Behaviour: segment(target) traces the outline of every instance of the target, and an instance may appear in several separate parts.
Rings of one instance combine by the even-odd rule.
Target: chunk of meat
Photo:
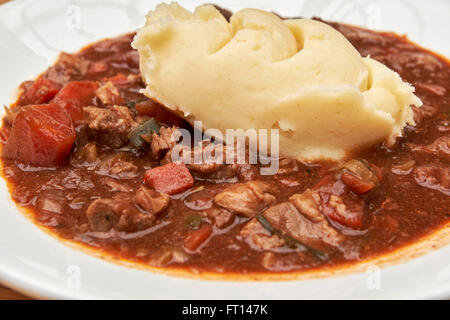
[[[228,164],[208,163],[203,163],[199,164],[189,164],[188,168],[192,171],[193,175],[199,178],[216,182],[220,182],[233,181],[238,174],[240,166],[236,164],[232,164],[226,165]]]
[[[207,209],[205,212],[209,218],[211,218],[214,222],[214,224],[217,228],[222,229],[230,225],[233,221],[235,217],[232,213],[227,210],[221,208],[214,207]]]
[[[275,228],[282,231],[292,238],[311,247],[320,246],[322,242],[332,246],[337,246],[342,242],[343,237],[337,230],[333,228],[325,218],[319,219],[314,213],[314,216],[317,222],[313,222],[299,211],[292,201],[287,201],[268,208],[263,214],[270,224]],[[296,202],[298,205],[298,198]]]
[[[160,130],[159,134],[153,133],[151,140],[151,148],[152,152],[156,157],[160,157],[164,151],[167,151],[173,147],[178,141],[180,137],[177,127],[167,128],[163,126]]]
[[[128,142],[128,133],[139,124],[134,120],[131,112],[128,107],[114,105],[116,106],[105,108],[100,108],[91,106],[83,108],[85,115],[85,120],[91,130],[94,130],[96,134],[96,140],[100,143],[108,146],[112,148],[119,148]]]
[[[75,130],[71,120],[58,104],[45,104],[43,105],[32,105],[23,107],[16,116],[7,142],[3,150],[3,157],[30,163],[35,165],[46,166],[61,165],[67,160],[75,140]]]
[[[121,179],[130,179],[137,176],[138,174],[138,169],[134,163],[126,161],[117,161],[110,167],[109,172],[110,175],[115,176]]]
[[[104,177],[102,180],[103,183],[109,187],[110,191],[115,192],[133,192],[134,190],[133,188],[128,185],[118,181],[116,179],[108,177]]]
[[[213,144],[208,140],[200,141],[200,146],[193,149],[185,146],[180,150],[176,150],[179,152],[178,156],[184,160],[183,162],[189,162],[187,165],[193,176],[197,177],[197,178],[217,183],[218,182],[234,182],[238,180],[246,182],[253,180],[257,180],[259,176],[257,167],[253,165],[236,163],[236,159],[234,159],[235,163],[226,163],[226,151],[231,149],[219,144]],[[173,147],[166,154],[165,158],[160,162],[164,163],[168,163],[172,162],[172,157]]]
[[[87,106],[92,105],[95,97],[95,92],[98,87],[98,83],[93,81],[72,81],[67,84],[57,93],[52,102],[60,105],[70,116],[75,126],[83,122],[83,107]]]
[[[209,162],[207,163],[202,163],[198,164],[192,163],[193,164],[188,164],[188,168],[195,173],[201,176],[207,176],[220,170],[224,165],[220,163]]]
[[[110,81],[107,81],[107,82],[98,88],[95,93],[96,95],[103,105],[108,105],[112,106],[114,105],[118,105],[124,102],[122,97],[120,95],[119,91],[115,85]]]
[[[86,213],[91,229],[95,231],[99,231],[103,232],[108,231],[116,225],[118,221],[118,216],[115,211],[117,210],[116,206],[114,201],[110,199],[97,199],[89,205]]]
[[[271,235],[271,233],[261,225],[261,224],[255,217],[248,222],[244,226],[240,231],[240,235],[252,249],[257,250],[262,250],[264,251],[269,250],[273,250],[281,247],[285,245],[285,241],[277,235]]]
[[[110,108],[101,108],[90,106],[83,108],[85,115],[85,119],[88,124],[89,128],[100,131],[107,131],[119,133],[124,134],[128,134],[130,130],[137,126],[138,124],[133,118],[132,114],[129,108],[122,106],[115,105]]]
[[[196,147],[192,148],[186,146],[182,146],[181,150],[177,150],[177,156],[183,160],[183,162],[188,163],[187,166],[193,175],[201,179],[210,180],[216,182],[236,178],[238,166],[235,164],[226,165],[224,162],[225,159],[223,155],[223,145],[219,144],[213,144],[208,139],[200,142]],[[167,163],[171,162],[173,157],[172,156],[174,151],[172,147],[167,153],[163,161]]]
[[[45,73],[44,76],[55,81],[59,83],[66,83],[73,79],[79,79],[83,77],[88,71],[91,62],[80,57],[75,54],[69,54],[64,52],[60,54],[60,55],[55,65],[50,67]]]
[[[181,163],[170,163],[165,165],[154,168],[146,171],[144,179],[147,184],[158,192],[170,194],[175,194],[186,190],[193,186],[194,182],[193,178],[185,164]]]
[[[124,153],[119,153],[105,159],[102,159],[98,166],[96,173],[103,175],[108,175],[118,179],[129,179],[134,178],[139,175],[139,171],[137,166],[133,163],[126,160],[126,157]]]
[[[75,153],[73,153],[70,163],[74,166],[90,167],[94,167],[98,162],[99,161],[97,149],[95,143],[87,143],[87,144],[83,146],[78,148]]]
[[[320,222],[324,220],[324,216],[319,206],[321,199],[319,193],[313,190],[307,189],[306,191],[300,194],[295,194],[288,199],[295,205],[295,206],[300,212],[313,222]]]
[[[241,183],[230,186],[218,194],[214,198],[214,202],[218,205],[232,212],[239,213],[244,215],[250,217],[259,212],[267,206],[276,202],[276,198],[270,193],[272,190],[269,184],[259,181],[251,181],[246,183]]]
[[[97,231],[106,232],[113,228],[122,231],[132,232],[145,229],[151,227],[155,220],[155,216],[148,213],[141,212],[128,201],[116,199],[95,199],[89,206],[86,213],[91,229]]]
[[[162,193],[157,192],[153,190],[144,187],[140,187],[137,191],[133,199],[133,202],[139,205],[143,209],[148,212],[152,214],[159,214],[164,211],[168,207],[170,203],[170,199],[169,195]]]

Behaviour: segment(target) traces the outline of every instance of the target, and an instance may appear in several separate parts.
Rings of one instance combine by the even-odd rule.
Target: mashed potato
[[[328,159],[341,159],[355,149],[386,140],[388,144],[393,144],[406,124],[414,124],[411,105],[421,106],[421,101],[413,94],[414,88],[402,81],[398,74],[372,59],[362,57],[341,33],[324,23],[307,19],[282,20],[274,14],[255,9],[244,9],[233,15],[229,22],[211,5],[200,6],[192,13],[176,4],[159,4],[156,9],[148,14],[145,26],[138,30],[132,46],[139,51],[141,72],[147,86],[143,93],[184,116],[188,121],[201,120],[205,128],[229,129],[280,128],[280,152],[285,156],[308,160],[323,158]]]

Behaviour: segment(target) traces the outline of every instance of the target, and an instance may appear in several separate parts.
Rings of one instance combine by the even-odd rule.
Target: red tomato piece
[[[70,117],[66,113],[59,105],[51,103],[40,105],[32,105],[23,107],[17,115],[15,119],[7,142],[3,150],[3,157],[42,166],[53,166],[63,164],[67,159],[70,153],[75,140],[76,133]]]
[[[185,164],[181,163],[170,163],[165,165],[154,168],[146,171],[145,175],[144,180],[147,184],[158,192],[169,194],[175,194],[183,191],[193,186],[194,183],[193,178]]]
[[[207,240],[212,233],[212,229],[209,225],[205,225],[200,228],[200,229],[190,232],[186,238],[185,237],[184,244],[185,248],[191,251],[194,251]]]
[[[69,114],[72,120],[75,125],[79,124],[83,119],[83,107],[93,105],[96,95],[96,91],[99,87],[98,83],[93,81],[72,81],[65,85],[58,93],[55,97],[52,102],[56,103],[62,106],[65,111]]]
[[[369,183],[364,181],[357,177],[349,173],[344,171],[341,176],[340,178],[342,182],[346,185],[354,192],[359,195],[365,194],[366,193],[373,189],[376,186],[372,183]]]
[[[50,79],[39,77],[30,87],[25,94],[26,99],[29,104],[40,104],[49,102],[58,93],[62,86],[62,85]]]

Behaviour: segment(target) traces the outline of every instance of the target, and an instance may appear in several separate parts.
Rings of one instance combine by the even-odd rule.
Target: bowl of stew
[[[0,281],[36,297],[65,298],[362,298],[447,297],[450,292],[448,248],[450,213],[450,162],[449,47],[437,40],[447,26],[443,12],[449,8],[447,3],[435,0],[436,8],[413,2],[395,4],[410,20],[400,23],[401,17],[387,13],[394,8],[382,1],[350,2],[334,10],[306,1],[301,4],[285,3],[286,7],[258,0],[254,6],[288,17],[312,16],[343,34],[362,56],[369,56],[397,72],[403,80],[413,85],[424,105],[413,109],[416,126],[406,126],[403,136],[391,148],[381,143],[338,164],[331,161],[305,162],[290,158],[280,158],[278,173],[268,176],[259,174],[260,165],[243,164],[187,165],[171,162],[169,156],[174,146],[170,134],[179,129],[194,130],[187,121],[141,93],[145,86],[140,74],[138,53],[131,46],[136,28],[142,25],[145,13],[157,4],[142,1],[105,3],[95,1],[75,3],[69,1],[38,6],[30,1],[16,1],[1,6],[2,86],[0,97],[5,105],[0,132],[2,177]],[[218,7],[226,19],[241,5],[218,2]],[[323,202],[319,209],[310,206],[318,196]],[[183,5],[193,8],[201,2],[187,1]]]

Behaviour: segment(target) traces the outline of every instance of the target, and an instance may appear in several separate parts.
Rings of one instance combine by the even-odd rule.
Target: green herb
[[[198,229],[200,226],[202,222],[203,218],[201,215],[195,214],[190,214],[186,217],[185,222],[186,227],[187,227],[191,229]]]
[[[142,137],[142,135],[149,135],[149,136],[153,133],[159,133],[160,125],[156,119],[152,118],[144,122],[139,125],[129,133],[128,137],[131,142],[136,148],[141,149],[145,147],[146,146],[146,142]]]
[[[302,243],[296,239],[290,236],[281,230],[274,228],[264,215],[258,213],[255,218],[260,222],[262,226],[272,234],[276,235],[285,241],[288,246],[294,249],[297,248],[301,249],[303,251],[311,252],[314,256],[323,261],[327,260],[328,258],[326,254],[318,250],[312,248]]]

